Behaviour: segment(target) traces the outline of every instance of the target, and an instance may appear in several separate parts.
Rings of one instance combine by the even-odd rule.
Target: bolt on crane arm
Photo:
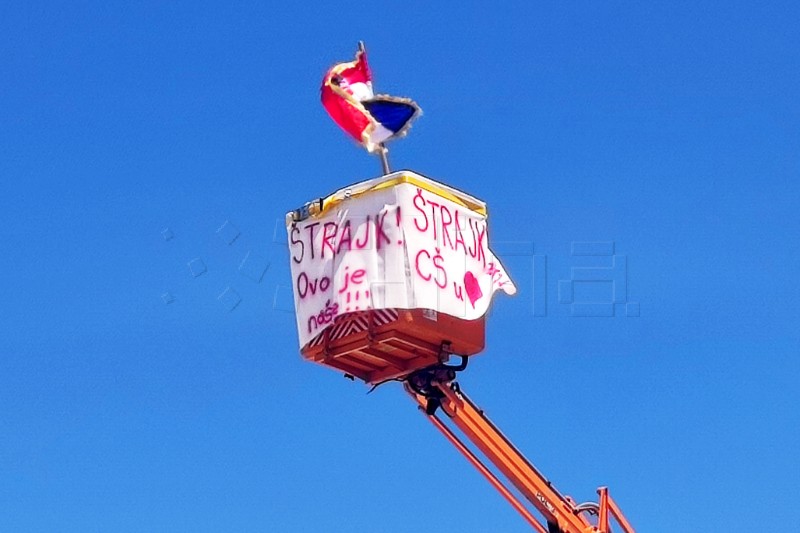
[[[599,502],[578,505],[574,500],[559,493],[545,477],[541,474],[460,389],[459,385],[453,380],[456,372],[442,365],[437,368],[424,370],[411,375],[405,383],[406,390],[418,404],[429,420],[487,479],[509,502],[538,533],[613,533],[610,523],[612,517],[623,533],[636,533],[610,496],[606,487],[598,488]],[[460,432],[471,442],[536,509],[544,517],[546,528],[528,509],[457,435],[436,414],[439,410],[447,415]]]

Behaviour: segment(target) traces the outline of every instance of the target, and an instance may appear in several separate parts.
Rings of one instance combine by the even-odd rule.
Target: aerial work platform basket
[[[410,171],[400,171],[346,187],[286,214],[298,330],[303,358],[338,370],[372,384],[405,377],[416,370],[446,361],[450,354],[473,355],[482,351],[485,344],[485,316],[493,292],[499,288],[512,294],[515,288],[488,247],[485,204],[473,196]]]
[[[485,319],[464,320],[431,310],[423,309],[377,309],[340,315],[332,326],[302,348],[301,353],[305,359],[328,366],[359,378],[371,384],[404,377],[416,370],[447,361],[449,354],[472,355],[481,352],[485,345]]]

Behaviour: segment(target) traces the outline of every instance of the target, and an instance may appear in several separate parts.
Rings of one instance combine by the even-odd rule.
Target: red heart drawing
[[[475,309],[475,302],[483,296],[483,294],[478,281],[471,271],[467,271],[464,276],[464,286],[471,304]]]

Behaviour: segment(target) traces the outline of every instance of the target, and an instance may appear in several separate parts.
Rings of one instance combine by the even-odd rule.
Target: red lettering
[[[349,285],[349,276],[348,271],[349,267],[347,265],[345,268],[344,278],[344,282],[343,285],[337,293],[341,294],[347,290]],[[348,298],[348,303],[349,301],[349,292],[347,296]]]
[[[376,243],[377,249],[380,249],[382,241],[385,239],[387,245],[392,243],[388,236],[385,232],[383,228],[384,221],[386,216],[386,212],[384,212],[379,215],[376,215],[375,224],[376,228]]]
[[[350,284],[357,285],[361,284],[366,273],[365,269],[357,269],[351,275],[348,271],[349,267],[345,266],[344,281],[343,285],[338,292],[340,294],[345,292],[349,288]],[[347,296],[349,301],[349,292]]]
[[[341,229],[339,240],[336,252],[337,254],[341,253],[342,248],[343,248],[345,243],[347,243],[347,249],[348,251],[352,249],[351,238],[351,221],[347,220],[344,224]]]
[[[326,222],[324,225],[323,235],[321,249],[321,257],[324,258],[325,256],[325,249],[327,248],[331,251],[331,255],[335,255],[335,251],[333,245],[331,241],[335,238],[337,231],[337,224],[334,222]]]
[[[437,270],[437,275],[435,280],[436,284],[440,289],[444,289],[447,285],[447,275],[445,270],[442,264],[444,258],[440,255],[438,247],[436,250],[437,254],[433,257],[433,263]]]
[[[363,269],[359,269],[355,271],[354,271],[350,277],[351,282],[355,285],[361,284],[366,273],[367,272]]]
[[[463,292],[463,287],[459,285],[455,282],[453,282],[453,287],[456,298],[460,300],[460,301],[464,301]]]
[[[441,205],[428,199],[428,203],[431,208],[431,217],[433,221],[433,238],[435,242],[437,238],[436,218],[435,214],[436,212],[436,208]]]
[[[476,259],[481,260],[484,266],[486,265],[486,258],[484,252],[484,240],[487,234],[487,229],[485,223],[482,229],[478,232],[477,243],[477,255]]]
[[[454,246],[454,250],[457,251],[459,243],[461,244],[463,250],[465,255],[467,254],[466,246],[463,237],[463,229],[459,223],[459,212],[460,211],[456,210],[455,215],[456,237]]]
[[[429,252],[423,249],[418,252],[415,259],[415,265],[418,276],[424,280],[429,281],[433,280],[440,289],[446,288],[447,284],[447,273],[443,265],[444,259],[440,252],[440,248],[435,249],[436,254],[432,256]],[[420,260],[423,253],[430,261],[436,272],[436,275],[434,279],[433,273],[423,273],[420,263],[422,262]]]
[[[361,243],[357,238],[354,244],[355,244],[357,249],[361,249],[365,248],[369,241],[369,236],[370,230],[369,232],[371,218],[368,214],[366,221],[367,222],[361,226],[366,226],[365,236],[364,234],[364,239]]]
[[[504,276],[503,272],[497,267],[495,263],[490,261],[484,271],[491,277],[493,284],[498,284],[498,287],[502,287],[507,281],[501,281]]]
[[[428,281],[432,278],[431,274],[426,275],[421,271],[420,266],[420,257],[423,253],[430,259],[430,255],[427,251],[423,249],[418,252],[415,259],[415,263],[416,271],[420,278],[426,281]]]
[[[447,206],[441,205],[440,217],[442,222],[442,246],[448,246],[453,250],[453,243],[448,230],[448,227],[452,224],[453,220],[452,215]]]
[[[428,218],[426,213],[423,208],[426,204],[426,202],[422,195],[422,191],[419,187],[413,200],[414,207],[420,212],[421,218],[425,223],[424,227],[420,227],[419,223],[420,217],[414,217],[414,222],[415,226],[418,231],[423,232],[427,231],[429,224]]]
[[[473,240],[472,246],[468,246],[468,252],[471,257],[475,258],[477,253],[477,248],[473,249],[477,243],[475,228],[473,224],[473,220],[468,218],[468,224],[472,234]]]
[[[486,227],[484,223],[482,227],[479,226],[479,222],[475,221],[474,226],[472,221],[470,218],[469,224],[473,237],[473,246],[468,247],[470,256],[482,262],[485,267],[486,263],[486,258],[484,252],[484,240],[486,237]]]

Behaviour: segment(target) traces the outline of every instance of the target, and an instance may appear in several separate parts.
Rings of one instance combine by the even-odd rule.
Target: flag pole
[[[390,173],[390,168],[388,160],[388,149],[383,142],[378,145],[379,149],[379,154],[381,161],[383,174],[386,175]]]
[[[388,149],[383,142],[378,144],[379,152],[379,156],[381,160],[382,170],[384,175],[390,174],[390,168],[388,160]],[[362,54],[366,53],[365,42],[360,40],[358,43],[358,49]]]

